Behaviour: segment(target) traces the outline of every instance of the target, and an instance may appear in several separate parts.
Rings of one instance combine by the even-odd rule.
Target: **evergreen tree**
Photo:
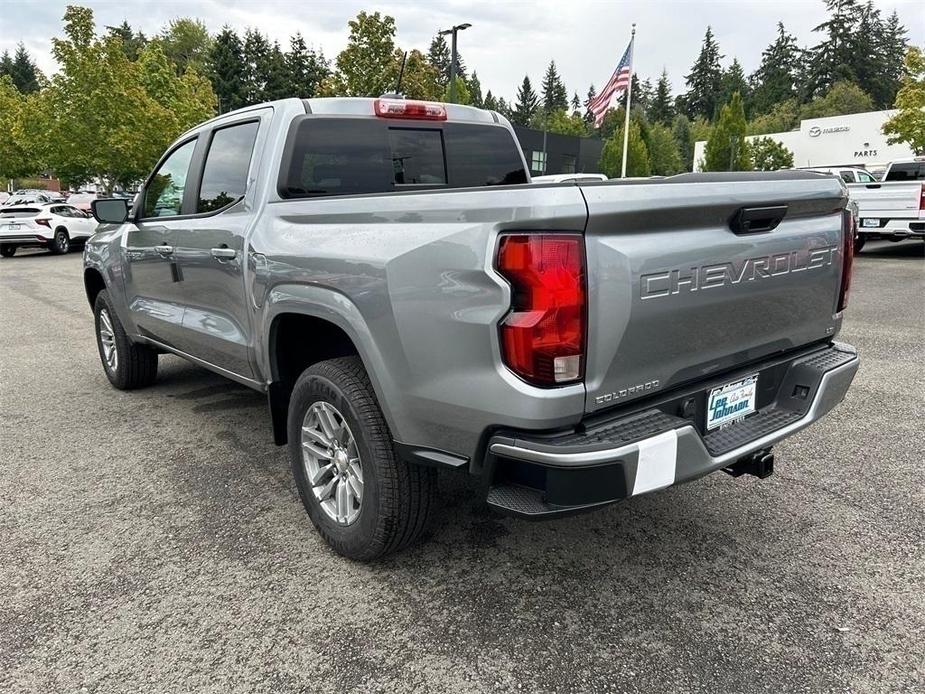
[[[722,87],[722,72],[720,61],[724,56],[719,53],[719,47],[713,36],[712,29],[708,25],[700,53],[686,79],[688,90],[683,97],[683,104],[687,115],[692,118],[700,116],[710,119],[714,117]]]
[[[894,10],[879,31],[876,51],[883,61],[880,70],[880,77],[884,90],[875,94],[878,107],[887,108],[893,104],[904,74],[903,65],[903,58],[907,48],[906,29],[900,22],[897,12]]]
[[[245,106],[245,89],[244,78],[246,67],[243,56],[243,48],[241,40],[235,31],[226,25],[215,38],[210,50],[209,61],[210,68],[209,76],[218,101],[219,112],[224,113]]]
[[[528,76],[525,76],[523,81],[517,92],[516,101],[511,118],[512,122],[524,126],[528,126],[539,105],[539,99],[533,88]]]
[[[554,61],[551,61],[544,76],[542,83],[542,101],[544,110],[547,114],[556,111],[563,111],[567,109],[568,105],[568,98],[566,89],[559,75]]]
[[[671,86],[667,74],[667,70],[663,69],[647,112],[649,118],[652,122],[670,125],[674,117],[675,111],[673,102],[671,96]]]
[[[853,53],[855,49],[855,29],[860,22],[863,9],[857,0],[824,0],[829,14],[828,20],[815,27],[812,31],[824,33],[826,37],[808,53],[805,65],[806,72],[803,87],[803,99],[808,100],[827,91],[838,80],[852,81],[856,79],[855,69],[856,57]]]
[[[587,106],[596,96],[596,90],[593,84],[589,86],[589,89],[587,95],[586,106],[584,117],[585,122],[591,127],[594,125],[594,114]]]
[[[433,39],[430,45],[427,56],[428,61],[438,70],[438,84],[445,89],[449,82],[451,71],[451,51],[444,36],[438,33]],[[466,80],[466,68],[461,54],[457,49],[457,75]]]
[[[476,107],[482,108],[484,104],[482,95],[480,82],[476,72],[473,72],[472,76],[469,80],[467,85],[469,96],[469,104]]]
[[[572,112],[581,115],[581,102],[578,96],[577,92],[574,92],[570,104]]]
[[[796,96],[796,85],[801,53],[794,37],[786,32],[783,23],[778,22],[778,31],[776,39],[763,51],[760,65],[751,78],[753,112],[761,114],[768,113],[774,106]]]
[[[648,151],[650,163],[651,175],[669,176],[682,172],[684,168],[679,148],[673,136],[671,129],[662,123],[653,123],[648,126],[646,136],[646,144]]]
[[[290,90],[290,78],[286,63],[286,59],[278,42],[274,42],[267,55],[266,64],[266,79],[262,99],[266,101],[270,101],[295,96]]]
[[[262,102],[266,100],[265,92],[270,73],[271,47],[267,38],[262,33],[255,29],[248,29],[245,33],[243,47],[243,55],[245,66],[244,84],[245,88],[245,101],[248,105]]]
[[[131,61],[136,61],[148,42],[147,37],[141,32],[135,32],[126,20],[118,26],[107,26],[108,33],[112,36],[117,36],[122,42],[122,49],[127,58]]]
[[[743,103],[740,94],[736,92],[729,103],[722,107],[716,124],[705,148],[704,155],[704,171],[742,171],[751,169],[749,150],[745,140],[746,128],[746,121]]]
[[[683,170],[691,171],[693,167],[694,146],[695,144],[692,135],[690,121],[684,114],[678,114],[675,118],[672,128],[672,133],[682,161]]]
[[[10,76],[12,81],[13,61],[8,51],[4,51],[0,57],[0,77],[6,76]]]
[[[22,43],[18,43],[11,65],[9,74],[12,80],[21,93],[26,94],[38,91],[40,87],[38,79],[40,74],[34,62]]]
[[[511,107],[507,101],[503,97],[499,97],[497,101],[497,112],[502,115],[509,120],[512,120],[513,116],[513,112]]]
[[[637,108],[641,109],[644,113],[647,112],[655,95],[655,91],[649,78],[640,81],[634,73],[633,81],[632,106],[634,110]],[[625,104],[626,95],[623,96],[623,103]]]
[[[721,99],[720,103],[724,104],[731,102],[732,94],[738,92],[742,98],[746,108],[746,114],[748,114],[749,96],[750,98],[749,87],[743,69],[737,58],[734,58],[733,62],[727,70],[723,73],[722,82]]]
[[[498,102],[489,89],[484,98],[483,102],[482,107],[487,110],[498,111]]]
[[[302,98],[310,98],[316,96],[323,81],[329,74],[329,69],[323,54],[319,54],[308,48],[302,34],[298,32],[290,37],[290,49],[285,57],[285,61],[288,83],[288,91],[290,95]]]

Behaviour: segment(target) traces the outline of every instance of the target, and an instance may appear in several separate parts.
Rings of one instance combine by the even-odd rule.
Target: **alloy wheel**
[[[301,441],[304,471],[316,499],[326,515],[340,525],[348,525],[354,522],[360,513],[363,496],[363,472],[356,441],[343,415],[331,404],[319,400],[309,407],[303,419]]]
[[[105,361],[110,371],[115,372],[118,367],[118,355],[115,342],[115,336],[112,322],[107,309],[103,308],[100,312],[99,317],[99,333]]]

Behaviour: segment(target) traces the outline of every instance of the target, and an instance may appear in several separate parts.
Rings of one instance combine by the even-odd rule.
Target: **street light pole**
[[[439,35],[451,35],[451,59],[449,85],[449,100],[452,104],[456,102],[456,86],[457,64],[457,33],[470,27],[471,23],[465,23],[454,26],[450,29],[438,32]]]

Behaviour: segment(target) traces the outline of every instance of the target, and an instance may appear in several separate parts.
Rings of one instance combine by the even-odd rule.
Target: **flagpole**
[[[630,50],[630,62],[629,81],[627,87],[626,112],[625,114],[624,137],[622,159],[621,178],[626,178],[629,128],[630,122],[631,97],[633,73],[635,22],[632,26]]]

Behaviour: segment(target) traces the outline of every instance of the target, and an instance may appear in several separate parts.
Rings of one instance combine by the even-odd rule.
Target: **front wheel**
[[[68,233],[65,229],[60,229],[55,232],[55,234],[49,245],[49,249],[52,254],[67,254],[70,249],[70,238]]]
[[[132,343],[112,307],[107,291],[103,290],[97,295],[94,306],[96,334],[100,358],[107,378],[114,387],[121,390],[138,389],[152,384],[156,379],[158,360],[157,352],[145,345]]]
[[[0,256],[7,258],[11,257],[15,254],[17,249],[16,246],[8,245],[0,245]]]
[[[288,433],[291,467],[302,502],[312,522],[325,541],[339,554],[355,560],[369,561],[402,548],[414,541],[425,528],[433,502],[435,470],[406,463],[395,456],[392,438],[361,362],[356,356],[319,362],[305,371],[294,386],[289,406]]]

